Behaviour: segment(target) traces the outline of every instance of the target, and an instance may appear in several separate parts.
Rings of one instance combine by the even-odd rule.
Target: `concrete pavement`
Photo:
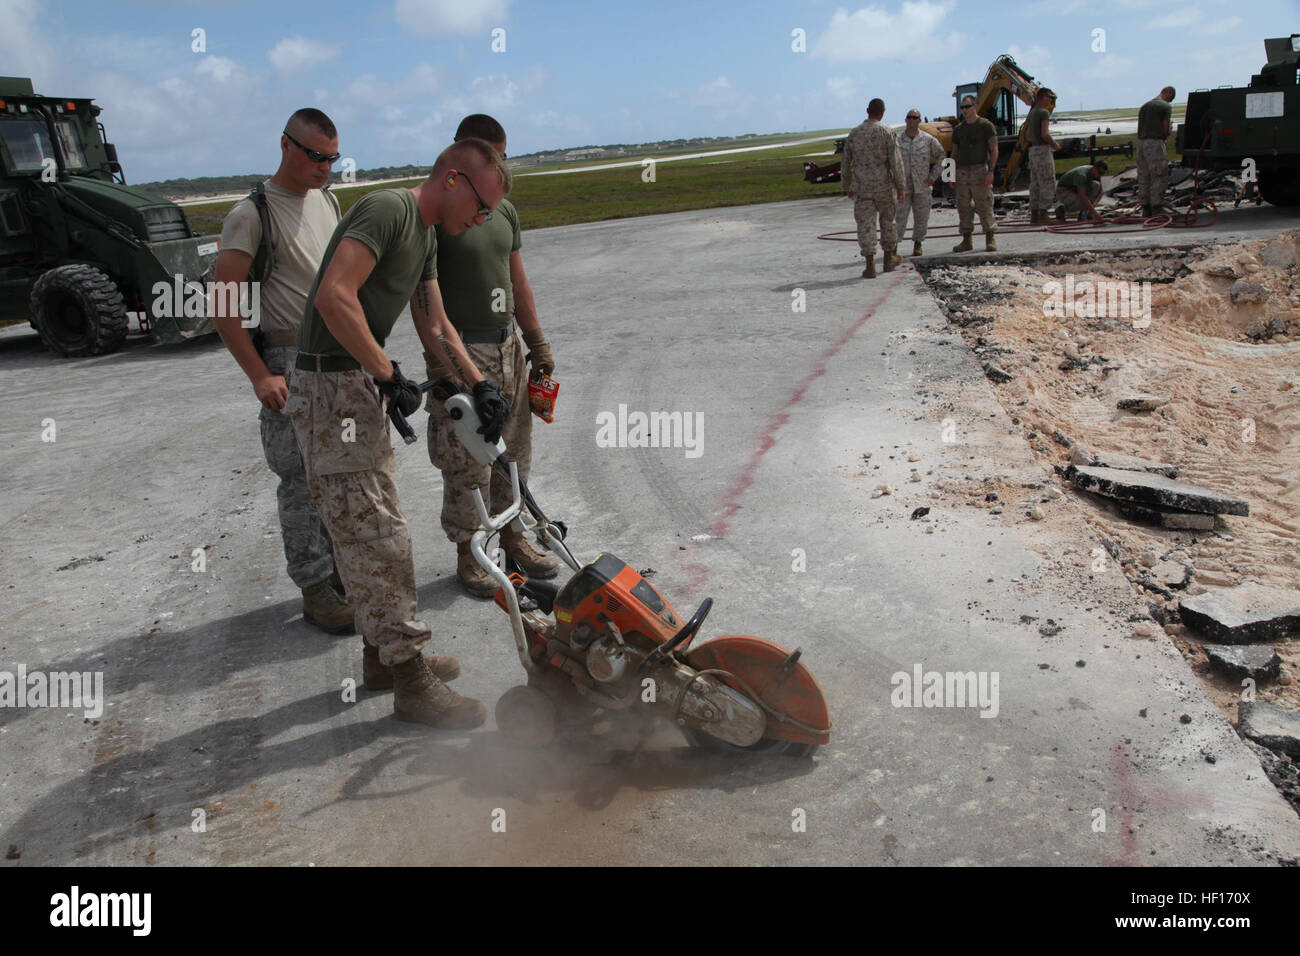
[[[1030,523],[1010,499],[1002,516],[953,504],[944,487],[990,481],[1030,500],[1053,480],[1032,459],[975,363],[910,267],[863,282],[853,243],[816,242],[816,234],[853,228],[848,201],[816,200],[540,230],[525,235],[524,256],[559,366],[557,422],[536,427],[533,491],[549,514],[566,520],[580,555],[611,551],[638,566],[683,614],[709,594],[717,603],[699,638],[744,632],[799,647],[829,698],[835,734],[812,761],[694,752],[668,727],[634,753],[623,740],[596,738],[532,754],[510,750],[492,725],[471,734],[434,733],[394,722],[387,693],[342,700],[343,681],[360,679],[360,638],[328,638],[303,624],[277,536],[273,477],[260,457],[253,392],[217,340],[74,360],[53,359],[26,333],[0,335],[5,520],[0,541],[0,669],[102,671],[107,704],[96,721],[68,708],[0,709],[0,843],[21,855],[5,864],[397,863],[1261,864],[1300,857],[1300,825],[1168,640],[1134,638],[1130,619],[1146,611],[1116,567],[1091,572],[1092,539],[1068,493]],[[437,527],[441,480],[427,461],[419,413],[420,444],[399,450],[399,485],[415,543],[421,610],[438,635],[429,652],[457,654],[465,671],[457,688],[490,703],[522,677],[503,613],[462,595],[453,581],[454,552]],[[1217,230],[1108,237],[1006,235],[1003,252],[1244,238],[1294,225],[1294,217],[1270,208],[1226,211]],[[703,413],[700,454],[683,447],[598,447],[597,415],[627,410]],[[917,670],[997,676],[996,706],[896,706],[899,688]],[[414,329],[400,322],[387,347],[396,359],[419,361]],[[869,497],[885,481],[895,494]]]

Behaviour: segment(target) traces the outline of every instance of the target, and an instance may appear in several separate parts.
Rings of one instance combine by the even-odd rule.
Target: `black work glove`
[[[418,384],[408,379],[401,373],[397,362],[392,362],[393,370],[392,379],[385,381],[376,381],[376,385],[381,395],[387,398],[390,404],[404,416],[410,416],[419,409],[423,397]]]
[[[494,444],[500,437],[502,428],[510,412],[510,404],[502,395],[498,387],[490,381],[482,380],[473,387],[473,396],[476,411],[482,424],[476,431],[484,436],[486,441]]]

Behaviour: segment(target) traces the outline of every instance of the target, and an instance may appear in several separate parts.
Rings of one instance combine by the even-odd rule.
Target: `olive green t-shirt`
[[[1157,96],[1143,105],[1139,110],[1137,134],[1139,139],[1165,139],[1167,135],[1164,124],[1171,116],[1171,104]]]
[[[1080,165],[1069,170],[1058,179],[1058,188],[1074,189],[1081,186],[1087,191],[1090,180],[1091,165]]]
[[[308,297],[298,337],[298,349],[304,353],[347,357],[347,352],[329,331],[315,306],[316,292],[338,246],[344,238],[353,238],[365,244],[376,255],[376,265],[357,293],[372,335],[382,345],[421,281],[437,278],[437,245],[433,229],[424,225],[414,196],[408,188],[376,190],[362,197],[343,218],[334,232]]]
[[[1041,136],[1042,122],[1050,118],[1050,111],[1043,107],[1036,107],[1030,111],[1027,119],[1028,127],[1028,138],[1030,146],[1047,145],[1047,141]]]
[[[508,325],[514,314],[513,289],[510,276],[510,255],[522,246],[517,210],[504,198],[489,220],[482,225],[455,235],[445,233],[441,226],[435,226],[439,283],[445,310],[452,324],[461,332],[488,332]]]
[[[954,158],[958,166],[987,164],[989,159],[988,139],[996,137],[996,131],[992,123],[983,116],[972,123],[963,122],[954,127],[952,134]]]

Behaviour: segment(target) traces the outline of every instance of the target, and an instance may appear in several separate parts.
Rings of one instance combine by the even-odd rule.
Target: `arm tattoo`
[[[431,306],[427,288],[423,282],[417,287],[416,294],[417,304],[426,317],[431,317]]]
[[[443,348],[459,381],[463,384],[469,383],[469,378],[452,348],[445,334],[439,333],[439,341]]]

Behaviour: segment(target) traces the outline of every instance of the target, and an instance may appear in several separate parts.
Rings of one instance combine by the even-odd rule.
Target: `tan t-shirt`
[[[259,290],[260,326],[265,333],[297,331],[318,269],[339,220],[339,215],[331,198],[319,189],[312,189],[303,197],[268,180],[265,187],[271,221],[272,241],[275,252],[275,269]],[[252,198],[245,198],[234,206],[224,221],[221,236],[221,248],[255,256],[261,239],[261,221]]]

